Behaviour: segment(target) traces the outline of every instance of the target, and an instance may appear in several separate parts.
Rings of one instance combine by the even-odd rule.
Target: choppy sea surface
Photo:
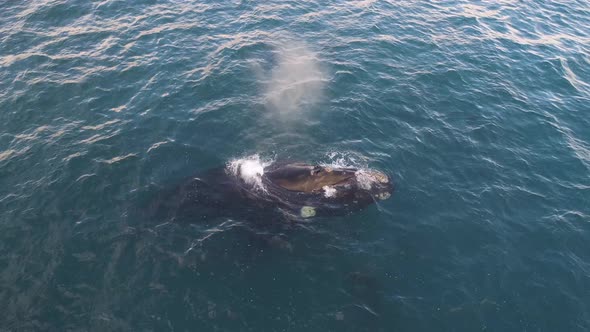
[[[0,7],[0,331],[590,331],[590,6],[587,1],[268,1],[36,1],[1,1]],[[316,163],[338,162],[372,167],[390,174],[397,186],[393,197],[358,213],[268,231],[239,218],[222,218],[203,224],[144,219],[137,203],[193,174],[252,154],[268,158],[294,158]]]

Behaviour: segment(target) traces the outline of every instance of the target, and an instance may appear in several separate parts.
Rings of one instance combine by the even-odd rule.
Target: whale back
[[[328,167],[315,166],[299,163],[295,163],[282,166],[265,174],[272,182],[288,190],[308,193],[320,191],[324,186],[333,186],[348,180],[355,176],[354,170],[350,169],[341,169],[335,170]]]

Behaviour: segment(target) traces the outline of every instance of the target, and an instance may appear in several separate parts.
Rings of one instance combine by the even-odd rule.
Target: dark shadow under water
[[[247,276],[251,268],[265,270],[272,274],[275,269],[296,270],[299,265],[307,266],[311,261],[340,260],[343,253],[326,250],[327,244],[334,241],[332,233],[321,228],[324,224],[342,222],[342,217],[321,217],[308,220],[294,220],[291,216],[267,201],[253,199],[249,194],[240,188],[240,184],[227,174],[225,168],[216,168],[204,171],[163,188],[154,186],[148,190],[138,202],[138,215],[143,224],[137,227],[154,229],[173,224],[173,233],[198,230],[201,237],[193,240],[186,252],[178,258],[180,265],[200,271],[205,270],[213,274],[225,274],[234,269],[234,274]],[[388,317],[383,289],[379,278],[364,266],[341,266],[335,262],[332,268],[337,270],[334,279],[321,281],[335,287],[342,298],[347,298],[339,308],[326,308],[324,324],[331,329],[363,331],[378,331]],[[237,308],[227,309],[228,325],[240,324],[234,320],[248,321]],[[297,278],[307,279],[308,270]],[[268,277],[254,273],[256,280]],[[263,280],[259,280],[262,284],[252,289],[264,288]],[[188,237],[185,233],[171,236]],[[281,262],[277,267],[276,256]],[[346,326],[351,322],[356,322],[351,326]]]

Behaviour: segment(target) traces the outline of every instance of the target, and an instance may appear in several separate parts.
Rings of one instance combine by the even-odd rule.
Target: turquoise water
[[[590,327],[590,6],[585,1],[415,2],[400,1],[221,1],[214,3],[190,1],[4,1],[0,10],[0,330],[15,331],[165,331],[588,331]],[[289,227],[262,228],[239,218],[189,224],[144,218],[139,203],[195,173],[255,154],[271,159],[294,158],[310,162],[339,163],[377,168],[391,175],[397,186],[392,198],[358,213]]]

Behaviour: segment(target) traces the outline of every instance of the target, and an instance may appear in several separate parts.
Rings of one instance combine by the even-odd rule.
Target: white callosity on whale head
[[[265,190],[264,185],[263,187],[262,177],[264,173],[264,168],[273,163],[270,161],[262,160],[258,154],[257,154],[243,158],[235,159],[229,162],[227,168],[230,174],[240,178],[246,183],[255,187],[262,190]]]
[[[337,192],[336,188],[329,186],[324,186],[322,188],[324,192],[324,197],[329,198],[335,197],[337,193]]]
[[[375,195],[375,197],[381,200],[385,200],[391,197],[391,194],[388,192],[381,192],[383,193],[379,193]]]
[[[389,178],[383,173],[376,171],[358,170],[355,174],[358,184],[362,189],[369,190],[371,189],[374,183],[380,183],[384,184],[389,182]]]
[[[316,214],[316,210],[314,207],[310,206],[303,206],[300,211],[300,216],[303,218],[310,218],[315,216]]]

